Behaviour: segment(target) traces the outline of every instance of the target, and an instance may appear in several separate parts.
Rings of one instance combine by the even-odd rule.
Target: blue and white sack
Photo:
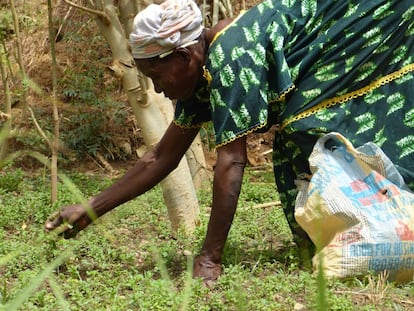
[[[387,272],[390,280],[401,282],[413,280],[414,270],[414,195],[405,184],[403,179],[393,164],[379,147],[372,142],[355,149],[349,141],[339,133],[329,133],[318,140],[309,159],[312,176],[309,182],[301,180],[297,182],[299,193],[296,200],[295,217],[300,226],[305,230],[317,247],[317,252],[313,258],[313,266],[315,271],[322,267],[325,276],[342,278],[367,274],[369,272]]]

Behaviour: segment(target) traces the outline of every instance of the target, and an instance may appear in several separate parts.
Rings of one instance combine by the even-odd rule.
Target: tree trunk
[[[158,142],[164,133],[169,123],[159,107],[165,105],[171,105],[171,102],[166,103],[165,97],[154,92],[153,88],[144,89],[140,83],[138,77],[138,72],[131,54],[128,42],[117,15],[116,10],[112,2],[107,0],[103,9],[107,19],[102,15],[98,16],[97,22],[101,33],[107,40],[111,48],[113,56],[113,63],[111,67],[115,75],[121,79],[124,90],[128,96],[128,100],[134,112],[138,124],[142,130],[144,140],[147,147],[151,148]],[[175,231],[182,227],[187,232],[191,232],[194,228],[199,209],[195,190],[191,181],[191,176],[185,157],[180,163],[177,169],[161,182],[164,197],[172,227]]]
[[[4,127],[0,132],[0,164],[6,158],[8,151],[8,138],[10,134],[11,130],[11,102],[9,86],[9,80],[7,72],[6,63],[6,52],[0,49],[0,66],[3,88],[5,96],[5,113],[0,112],[0,120],[5,119]]]
[[[192,144],[190,149],[186,153],[186,158],[190,169],[193,182],[195,189],[201,189],[209,179],[210,177],[209,173],[207,169],[204,152],[200,135],[197,136]]]
[[[53,114],[53,137],[50,145],[52,157],[51,158],[51,200],[52,204],[56,202],[58,198],[58,162],[59,140],[60,123],[58,110],[57,105],[57,98],[56,94],[57,84],[57,66],[56,57],[55,40],[53,28],[53,17],[52,13],[53,9],[51,0],[48,0],[48,17],[49,37],[50,49],[52,61],[52,97],[51,95]]]
[[[9,0],[10,4],[10,8],[12,13],[13,19],[14,28],[16,40],[17,56],[18,63],[20,71],[22,84],[22,95],[20,99],[22,103],[23,108],[22,110],[23,122],[27,122],[27,117],[28,105],[27,101],[28,95],[28,81],[23,61],[22,48],[22,44],[20,36],[20,30],[19,23],[16,11],[15,4],[14,0]]]
[[[186,157],[191,174],[191,177],[195,188],[199,190],[208,179],[209,175],[207,170],[205,158],[200,135],[197,135],[193,143],[190,147],[186,154]],[[133,20],[139,9],[135,1],[125,0],[119,0],[118,6],[122,23],[127,34],[131,33],[133,24]],[[160,102],[159,106],[163,114],[165,115],[167,123],[171,122],[174,111],[173,106],[170,100],[164,97],[164,101]],[[143,83],[141,79],[141,85],[146,84],[153,94],[153,85],[147,82]]]

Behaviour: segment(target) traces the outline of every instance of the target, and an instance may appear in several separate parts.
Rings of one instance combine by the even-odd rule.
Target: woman
[[[413,145],[414,141],[414,77],[414,4],[400,0],[366,1],[287,1],[267,0],[246,12],[233,21],[223,21],[211,29],[202,29],[200,11],[192,0],[170,0],[160,5],[150,5],[136,16],[130,40],[133,55],[139,70],[152,79],[156,91],[172,99],[178,99],[174,120],[158,144],[141,159],[116,183],[90,200],[93,211],[99,216],[150,189],[175,168],[204,122],[213,121],[217,147],[217,161],[214,174],[212,210],[204,243],[194,265],[194,277],[201,277],[206,281],[215,280],[221,273],[221,256],[237,205],[246,159],[246,137],[249,133],[277,126],[274,144],[274,172],[285,213],[297,243],[301,246],[309,247],[307,234],[297,226],[293,216],[294,200],[297,192],[294,182],[300,173],[309,173],[308,157],[316,140],[322,135],[334,130],[341,133],[358,146],[370,140],[378,143],[396,165],[410,187],[414,189]],[[91,223],[81,204],[63,207],[57,218],[47,223],[46,228],[51,231],[65,221],[76,225],[79,231]],[[77,233],[73,229],[65,232],[69,236]]]

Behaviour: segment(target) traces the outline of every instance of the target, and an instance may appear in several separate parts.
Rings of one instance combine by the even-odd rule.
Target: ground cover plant
[[[80,172],[79,167],[90,168],[86,160],[93,162],[93,169],[97,168],[95,157],[99,151],[107,161],[134,159],[135,150],[143,144],[124,94],[119,89],[119,82],[106,71],[112,59],[108,45],[99,33],[95,21],[88,15],[61,5],[55,11],[61,37],[56,43],[59,65],[59,97],[61,101],[61,137],[63,148],[58,167],[68,169],[60,176],[58,202],[51,206],[49,169],[41,167],[42,163],[26,157],[17,157],[10,165],[0,169],[0,310],[250,310],[414,310],[414,284],[397,285],[385,282],[382,275],[346,280],[327,280],[302,267],[281,209],[270,166],[264,165],[253,156],[248,161],[255,166],[247,169],[237,213],[225,250],[223,261],[224,273],[212,288],[205,287],[200,280],[192,280],[191,273],[193,256],[199,251],[205,232],[211,204],[210,186],[199,192],[199,198],[201,211],[199,224],[191,237],[171,231],[160,188],[156,187],[141,197],[119,207],[103,217],[74,239],[66,240],[43,230],[45,219],[60,206],[79,202],[109,185],[117,177],[105,175],[102,171]],[[45,1],[16,1],[18,5],[27,73],[39,88],[51,90],[52,81],[48,51]],[[18,130],[11,138],[11,151],[28,150],[41,153],[45,158],[50,156],[47,144],[28,120],[23,119],[18,99],[21,91],[18,83],[12,83],[14,125]],[[52,131],[49,99],[30,94],[30,103],[42,129],[49,136]],[[0,1],[0,13],[4,15],[0,27],[6,33],[10,50],[14,46],[12,20],[8,5]],[[201,132],[205,145],[211,147],[208,130]],[[238,7],[244,2],[252,6],[256,1],[233,2]],[[0,130],[0,143],[6,134]],[[0,103],[5,95],[0,91]],[[258,144],[264,144],[258,139],[253,139]],[[263,142],[271,144],[271,138]]]
[[[59,202],[54,206],[50,205],[49,179],[46,170],[26,171],[10,166],[0,171],[0,310],[414,310],[414,287],[410,284],[398,285],[386,282],[381,275],[345,280],[327,280],[302,268],[280,207],[270,167],[247,168],[238,210],[226,247],[223,263],[224,273],[212,288],[208,288],[199,280],[191,279],[192,258],[200,248],[208,219],[211,196],[209,187],[199,193],[201,210],[200,223],[193,235],[189,236],[171,231],[161,192],[158,186],[141,197],[119,207],[82,232],[74,239],[69,240],[44,232],[43,226],[47,216],[59,206],[79,201],[109,185],[114,178],[98,172],[91,173],[67,172],[67,178],[62,175],[59,190]]]

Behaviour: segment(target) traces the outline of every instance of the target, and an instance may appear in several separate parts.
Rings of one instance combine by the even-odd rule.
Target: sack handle
[[[331,132],[318,139],[317,144],[316,142],[315,148],[317,148],[320,150],[327,149],[326,144],[326,142],[330,140],[331,139],[335,139],[340,141],[347,149],[349,151],[353,154],[360,154],[360,152],[354,147],[352,143],[341,134],[337,132]]]
[[[327,142],[331,139],[333,139],[340,142],[347,152],[343,152],[343,155],[347,161],[351,162],[356,159],[359,163],[359,166],[363,167],[368,170],[374,170],[384,176],[391,174],[394,176],[400,176],[398,172],[394,175],[395,169],[392,163],[379,147],[372,143],[370,148],[373,154],[368,154],[364,151],[355,148],[352,143],[341,134],[337,132],[330,132],[318,139],[314,147],[314,149],[309,158],[309,164],[312,172],[316,169],[321,161],[326,161],[323,157],[327,150],[333,153],[333,150],[327,146]],[[369,143],[362,145],[367,147]],[[399,183],[401,178],[397,178]]]

